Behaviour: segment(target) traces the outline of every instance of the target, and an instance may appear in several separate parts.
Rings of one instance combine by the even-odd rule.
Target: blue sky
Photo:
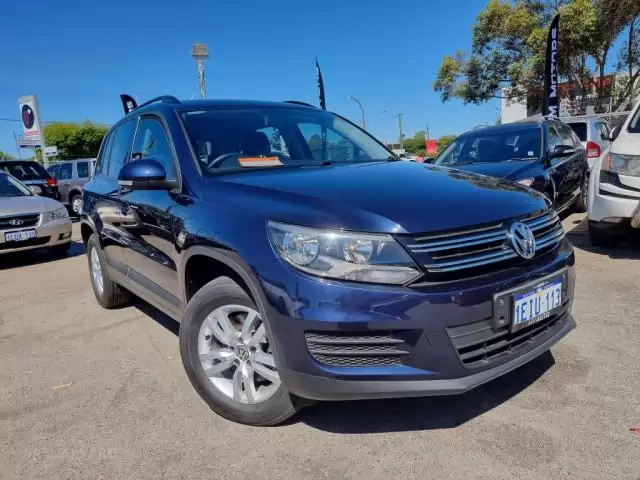
[[[38,94],[43,121],[91,121],[111,124],[122,115],[118,94],[128,93],[141,100],[165,93],[185,99],[198,94],[196,68],[189,54],[192,42],[209,44],[210,58],[206,65],[208,97],[225,98],[284,100],[295,99],[317,104],[314,58],[318,56],[325,82],[328,108],[359,122],[361,113],[349,96],[355,96],[364,104],[369,130],[384,140],[397,139],[397,122],[391,114],[404,112],[405,132],[410,134],[429,125],[431,137],[462,132],[478,124],[496,121],[496,102],[476,107],[455,101],[443,105],[431,86],[443,55],[470,48],[471,25],[485,2],[480,0],[376,2],[357,0],[324,0],[320,2],[286,0],[230,2],[200,0],[112,1],[108,2],[32,0],[27,10],[20,2],[4,2],[0,22],[0,118],[19,119],[17,97],[33,93]],[[21,123],[0,121],[0,149],[17,155],[12,131],[21,132]]]

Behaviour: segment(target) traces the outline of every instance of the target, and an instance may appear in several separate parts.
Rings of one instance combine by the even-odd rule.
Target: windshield
[[[455,165],[473,163],[498,162],[513,160],[534,159],[540,157],[541,145],[541,128],[529,128],[516,131],[510,131],[502,132],[498,131],[488,132],[481,130],[459,137],[440,154],[434,163],[438,165]]]
[[[190,141],[198,159],[203,175],[214,175],[246,168],[287,167],[379,161],[386,161],[392,154],[382,145],[361,129],[330,112],[308,108],[266,107],[251,107],[247,108],[226,108],[183,111],[182,118]]]
[[[27,196],[32,196],[31,192],[24,186],[9,175],[0,172],[0,197]]]
[[[35,162],[12,162],[10,163],[1,164],[0,167],[14,177],[21,181],[38,180],[49,178],[49,175],[45,169],[39,164]]]

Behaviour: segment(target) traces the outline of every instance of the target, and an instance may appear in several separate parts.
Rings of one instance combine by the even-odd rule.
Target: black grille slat
[[[360,332],[348,333],[342,333],[306,332],[305,337],[308,351],[316,361],[329,366],[338,366],[361,367],[399,365],[403,356],[408,355],[408,351],[402,347],[407,347],[406,342],[393,333],[364,335]]]
[[[566,317],[565,312],[551,316],[544,320],[512,333],[509,326],[496,330],[490,328],[491,320],[487,320],[473,324],[449,328],[447,331],[460,360],[465,367],[472,368],[484,367],[499,361],[507,355],[515,354],[521,350],[531,346],[543,338],[545,334],[560,327]]]
[[[491,225],[480,226],[475,229],[417,236],[413,238],[406,238],[402,241],[415,257],[424,267],[431,276],[446,279],[452,276],[459,278],[475,274],[479,271],[494,270],[523,261],[513,248],[508,236],[510,222],[504,221]],[[558,245],[564,236],[561,220],[553,210],[536,216],[519,220],[530,227],[536,240],[536,256],[544,254]]]
[[[27,214],[15,215],[0,217],[0,230],[5,230],[18,229],[37,225],[40,218],[40,213],[34,213],[32,214]]]

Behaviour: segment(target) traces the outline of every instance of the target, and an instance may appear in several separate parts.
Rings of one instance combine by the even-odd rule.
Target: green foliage
[[[102,140],[108,129],[107,127],[96,125],[90,122],[86,122],[81,124],[75,123],[55,123],[45,126],[44,130],[47,145],[52,146],[57,146],[58,150],[58,157],[62,159],[85,158],[96,157]]]
[[[406,137],[403,142],[403,147],[408,152],[417,155],[426,156],[426,133],[424,130],[420,130],[411,137]],[[442,151],[448,145],[455,140],[456,136],[454,135],[445,135],[436,140],[438,152]]]
[[[7,153],[0,150],[0,160],[13,160],[16,158],[11,155]]]
[[[558,61],[561,81],[571,81],[573,86],[572,96],[581,95],[591,83],[591,78],[596,75],[604,76],[606,63],[610,50],[623,31],[633,25],[633,19],[638,17],[640,6],[638,0],[513,0],[490,0],[484,10],[480,12],[472,29],[472,42],[470,55],[460,51],[442,59],[433,88],[440,93],[443,102],[457,97],[467,103],[480,104],[492,98],[501,98],[504,92],[509,98],[521,100],[527,98],[532,106],[538,106],[541,100],[545,61],[545,52],[549,25],[558,3],[560,15],[560,45]],[[628,42],[633,53],[618,61],[628,66],[628,56],[633,60],[640,57],[640,47],[633,39]],[[601,95],[608,94],[603,88],[597,93]],[[596,65],[595,72],[589,68],[590,63]]]
[[[440,137],[437,141],[438,152],[442,151],[457,138],[455,135],[445,135]]]

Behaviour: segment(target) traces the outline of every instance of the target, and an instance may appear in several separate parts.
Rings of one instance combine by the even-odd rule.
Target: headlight
[[[517,183],[524,186],[529,187],[535,182],[535,179],[533,178],[524,178],[526,179],[519,180]]]
[[[68,213],[66,208],[64,207],[48,212],[44,213],[44,221],[52,221],[65,218],[68,218]]]
[[[317,276],[362,282],[388,284],[403,284],[417,278],[421,273],[407,252],[390,235],[377,235],[315,229],[279,223],[270,221],[267,226],[269,237],[278,254],[287,262],[299,270]]]
[[[634,155],[624,155],[608,153],[603,159],[601,171],[610,171],[622,175],[640,177],[640,156]]]

